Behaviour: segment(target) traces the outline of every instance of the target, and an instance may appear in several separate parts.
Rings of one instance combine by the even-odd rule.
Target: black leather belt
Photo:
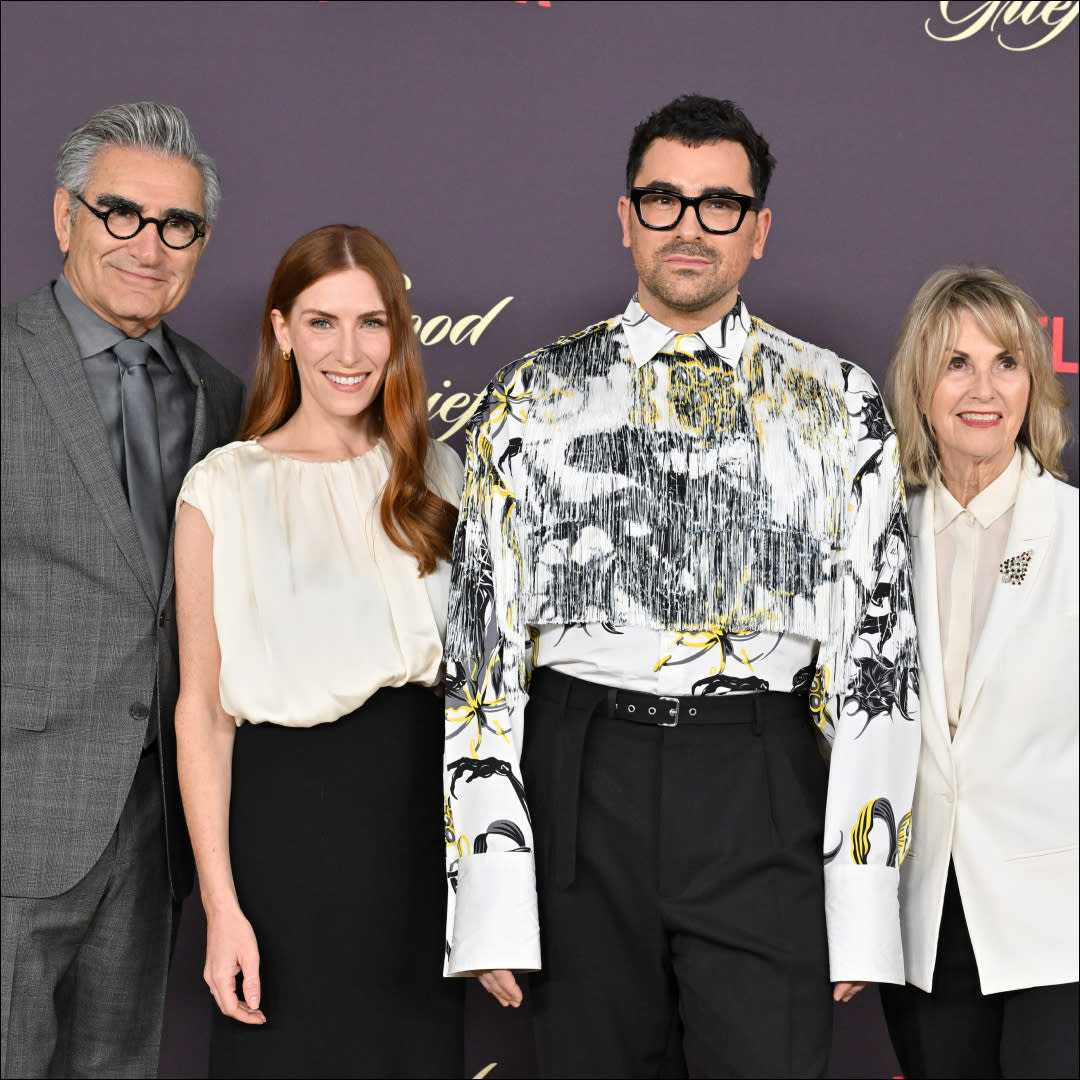
[[[751,725],[754,736],[763,733],[762,715],[774,699],[781,698],[784,710],[804,712],[806,699],[770,691],[720,696],[661,696],[606,687],[541,667],[534,672],[530,689],[530,709],[536,710],[526,723],[545,722],[553,725],[559,763],[554,779],[552,846],[551,857],[555,879],[561,889],[573,883],[576,872],[577,818],[587,731],[594,718],[611,717],[642,724],[672,728],[689,724]]]
[[[545,722],[553,725],[560,765],[554,777],[552,845],[551,858],[556,884],[567,889],[576,876],[577,818],[586,735],[594,718],[611,717],[655,727],[673,728],[690,724],[748,725],[755,736],[762,734],[762,715],[771,699],[782,698],[786,709],[798,709],[805,699],[770,691],[722,696],[661,696],[606,687],[541,667],[534,672],[530,689],[530,710],[536,710],[526,723]]]
[[[675,727],[681,724],[753,724],[755,719],[754,699],[757,694],[714,696],[659,696],[646,693],[609,688],[607,692],[607,716],[632,722],[663,727]]]

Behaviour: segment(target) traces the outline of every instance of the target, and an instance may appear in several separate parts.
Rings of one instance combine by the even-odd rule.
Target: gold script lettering
[[[939,7],[941,16],[948,25],[960,28],[953,34],[938,34],[933,31],[931,18],[926,20],[925,31],[933,40],[950,43],[967,39],[984,29],[997,32],[996,39],[999,45],[1008,51],[1019,52],[1028,51],[1041,47],[1060,35],[1075,19],[1080,9],[1080,0],[1052,0],[1048,2],[1016,0],[988,0],[961,14],[956,13],[957,5],[946,0],[941,0]],[[1017,23],[1029,27],[1040,22],[1051,29],[1043,37],[1025,44],[1015,44],[1005,40],[1001,26],[1010,27]]]
[[[498,302],[484,315],[467,315],[456,323],[450,333],[451,344],[458,345],[467,337],[471,345],[476,345],[483,333],[512,300],[514,296],[508,296]]]
[[[477,411],[486,394],[486,388],[473,395],[462,393],[451,393],[444,396],[440,391],[429,395],[428,402],[429,420],[438,419],[449,425],[443,433],[438,436],[439,441],[444,441],[463,428]],[[451,380],[444,380],[443,387],[449,389],[452,385]]]
[[[451,344],[457,346],[467,341],[470,345],[477,345],[482,335],[514,299],[512,295],[503,298],[496,303],[484,314],[468,314],[454,321],[450,315],[441,314],[425,318],[418,314],[412,314],[412,322],[414,329],[423,345],[430,346],[447,340]],[[413,286],[408,274],[403,274],[406,289],[410,290]]]
[[[412,324],[421,343],[425,346],[448,343],[455,346],[464,344],[477,345],[482,335],[514,299],[511,294],[498,301],[483,314],[469,314],[454,320],[452,316],[444,314],[426,317],[416,314],[412,315]],[[437,438],[444,442],[463,428],[477,412],[486,394],[486,387],[475,393],[447,392],[453,385],[449,378],[442,382],[443,390],[429,394],[427,405],[430,421],[440,420],[447,427]],[[406,289],[411,290],[412,282],[407,274],[403,274]]]
[[[961,31],[950,37],[936,35],[931,28],[931,20],[927,19],[925,25],[926,33],[935,40],[942,41],[958,41],[971,37],[987,24],[1001,5],[997,0],[989,0],[979,5],[967,15],[954,18],[950,15],[951,4],[946,0],[941,0],[939,6],[942,18],[952,26],[967,24]]]
[[[452,321],[449,315],[439,315],[432,318],[425,324],[421,323],[422,329],[418,328],[418,332],[421,343],[427,346],[436,344],[446,336],[450,329]]]

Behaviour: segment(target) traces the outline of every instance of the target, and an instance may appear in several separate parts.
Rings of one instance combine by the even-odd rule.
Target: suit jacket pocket
[[[12,684],[1,684],[0,689],[0,712],[4,728],[14,728],[32,731],[44,731],[46,726],[51,694],[51,690],[43,687],[30,687]]]

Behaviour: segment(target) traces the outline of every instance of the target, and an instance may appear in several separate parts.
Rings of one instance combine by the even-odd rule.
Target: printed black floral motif
[[[866,393],[860,391],[856,394],[861,406],[851,412],[851,416],[864,428],[866,439],[883,443],[889,439],[892,429],[882,398],[876,393]],[[845,381],[849,373],[858,373],[858,369],[853,365],[844,363]]]
[[[499,776],[507,778],[519,800],[527,820],[531,820],[523,786],[514,774],[509,762],[493,758],[479,759],[461,758],[448,764],[447,771],[451,774],[450,787],[450,798],[456,798],[456,785],[463,776],[467,785],[475,780]],[[524,844],[524,834],[519,832],[522,838],[520,842]]]
[[[633,631],[655,631],[666,643],[646,666],[677,683],[682,674],[695,693],[728,693],[788,686],[807,701],[807,721],[844,753],[833,755],[825,827],[826,886],[836,870],[847,894],[865,887],[851,866],[896,867],[910,804],[918,749],[916,652],[903,498],[894,434],[874,382],[859,368],[738,312],[725,333],[740,332],[735,352],[723,360],[696,335],[657,336],[652,357],[635,364],[625,328],[648,329],[649,316],[633,302],[622,317],[593,325],[509,366],[496,376],[467,433],[466,477],[455,547],[447,637],[447,805],[453,805],[454,840],[446,844],[452,909],[460,859],[497,859],[501,902],[524,911],[535,899],[531,862],[532,824],[519,768],[531,668],[546,647],[623,647]],[[777,642],[808,642],[796,663],[773,679]],[[535,940],[535,925],[521,926],[521,940]],[[866,778],[873,777],[876,798],[867,804]],[[493,880],[486,872],[460,880]],[[868,899],[881,891],[867,882]]]
[[[878,653],[856,659],[856,674],[852,684],[852,698],[858,704],[860,715],[866,716],[859,733],[860,736],[876,718],[893,716],[894,711],[906,720],[912,720],[913,716],[908,712],[906,675],[907,665],[902,666]]]
[[[510,840],[513,845],[509,850],[521,852],[527,852],[531,850],[525,843],[525,839],[521,829],[513,822],[503,819],[499,819],[489,824],[488,829],[475,837],[472,847],[473,854],[482,854],[487,851],[489,844],[488,838],[492,836],[500,836]]]
[[[713,695],[734,692],[744,693],[749,692],[764,692],[769,690],[769,682],[757,677],[740,677],[717,674],[697,681],[693,684],[692,691],[693,695]]]

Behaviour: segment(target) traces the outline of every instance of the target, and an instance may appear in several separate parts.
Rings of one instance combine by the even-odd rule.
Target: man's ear
[[[752,253],[754,259],[762,259],[767,237],[771,226],[772,215],[770,208],[763,208],[756,215],[754,247]]]
[[[624,247],[630,248],[631,244],[630,237],[630,219],[631,205],[629,197],[624,195],[619,197],[618,204],[618,214],[622,227],[622,242]]]
[[[72,224],[71,217],[72,197],[66,189],[61,188],[56,191],[54,198],[54,228],[61,252],[66,255],[69,250]]]

